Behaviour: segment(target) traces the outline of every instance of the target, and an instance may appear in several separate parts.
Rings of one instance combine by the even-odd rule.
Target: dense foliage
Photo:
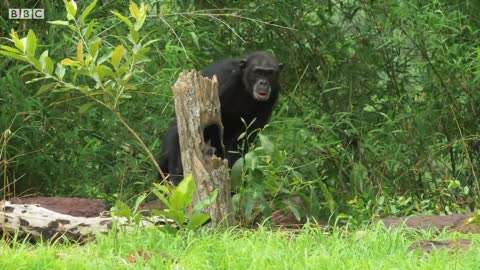
[[[258,141],[258,148],[252,151],[240,176],[243,184],[234,200],[243,206],[242,212],[246,222],[251,222],[260,214],[268,215],[275,207],[286,205],[298,215],[326,219],[330,216],[363,220],[379,215],[401,215],[419,211],[442,213],[474,210],[479,201],[480,151],[478,110],[480,101],[480,1],[411,1],[399,0],[377,1],[212,1],[144,1],[152,7],[141,31],[154,41],[146,55],[149,59],[131,78],[136,90],[119,108],[125,120],[139,135],[153,153],[158,153],[162,136],[171,124],[174,115],[171,87],[180,71],[195,68],[200,69],[212,61],[257,50],[271,50],[285,65],[282,76],[282,96],[271,122]],[[126,200],[150,187],[156,178],[156,170],[140,144],[109,109],[99,106],[90,106],[84,94],[78,92],[47,91],[43,80],[25,84],[33,78],[27,64],[0,55],[0,170],[4,195],[40,194]],[[49,49],[49,55],[58,60],[76,55],[78,40],[61,26],[46,22],[65,19],[65,4],[58,1],[23,1],[22,8],[45,8],[45,20],[7,20],[3,13],[0,22],[0,36],[8,38],[12,28],[23,38],[31,28],[35,33],[42,51]],[[96,37],[102,39],[102,46],[112,49],[124,41],[129,29],[111,10],[128,15],[129,1],[101,1],[89,14]],[[292,196],[300,196],[306,205],[302,210],[289,200]],[[78,10],[84,10],[89,4],[78,1]],[[12,46],[10,41],[2,38],[1,45]],[[2,10],[12,7],[6,1]]]

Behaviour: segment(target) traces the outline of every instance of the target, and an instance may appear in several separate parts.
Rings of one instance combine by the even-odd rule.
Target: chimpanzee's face
[[[279,63],[271,56],[265,53],[256,53],[240,61],[240,66],[243,71],[243,81],[245,88],[252,96],[255,100],[262,101],[267,101],[271,96],[273,90],[279,91],[276,89],[272,89],[272,85],[278,85],[278,76],[284,64]]]

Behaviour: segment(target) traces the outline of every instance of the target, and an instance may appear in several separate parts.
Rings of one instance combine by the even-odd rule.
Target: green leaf
[[[39,71],[42,71],[42,66],[39,60],[37,59],[33,56],[31,56],[27,55],[27,58],[30,63]]]
[[[148,7],[143,3],[142,3],[137,15],[135,24],[134,25],[134,29],[135,31],[139,31],[142,27],[145,21],[147,13]]]
[[[93,59],[91,55],[89,54],[88,54],[85,59],[85,65],[89,65]]]
[[[62,80],[65,74],[65,68],[61,63],[57,63],[55,73],[57,75],[58,79]]]
[[[123,45],[120,45],[115,48],[111,57],[112,64],[115,68],[119,68],[118,67],[123,56],[125,52],[125,47],[124,49]]]
[[[195,189],[195,183],[191,174],[189,174],[181,181],[177,187],[175,187],[169,199],[169,203],[171,207],[171,209],[176,210],[181,210],[187,206],[192,202],[193,198],[193,193]]]
[[[81,40],[79,40],[77,44],[77,48],[76,53],[77,59],[81,64],[83,61],[83,44]]]
[[[108,53],[100,57],[98,61],[97,60],[97,65],[100,65],[101,64],[110,58],[113,53],[113,51],[109,51]]]
[[[165,185],[157,183],[153,183],[155,189],[164,193],[167,195],[170,195],[171,193],[169,187],[168,187]]]
[[[42,65],[42,70],[47,73],[47,74],[52,75],[54,71],[54,63],[49,56],[46,56],[45,60],[45,65],[46,66]]]
[[[149,47],[150,45],[161,40],[162,39],[152,39],[154,40],[150,40],[146,42],[143,46],[143,48]]]
[[[102,42],[102,39],[100,38],[96,38],[91,42],[89,47],[90,51],[91,56],[92,54],[93,60],[96,60],[98,55],[98,52]]]
[[[234,191],[241,187],[243,172],[244,162],[243,158],[240,158],[234,163],[231,169],[231,185],[232,191]]]
[[[93,30],[93,28],[95,24],[93,20],[88,24],[88,26],[83,28],[82,31],[83,36],[84,34],[84,39],[87,40],[89,39],[91,34]]]
[[[241,205],[240,207],[241,201],[241,194],[237,193],[232,196],[232,204],[235,210],[236,209],[241,209]],[[243,208],[243,203],[242,206]]]
[[[96,84],[94,88],[96,89],[100,89],[98,88],[102,87],[103,83],[101,79],[98,74],[99,73],[89,73],[88,76],[93,79],[95,80]]]
[[[215,189],[209,196],[208,198],[202,201],[197,203],[193,208],[193,212],[196,213],[198,213],[205,208],[211,205],[216,199],[218,195],[218,189]]]
[[[45,50],[41,55],[39,59],[40,62],[42,67],[42,71],[50,75],[52,75],[52,74],[54,70],[54,65],[53,61],[49,58],[48,54],[48,50]]]
[[[97,103],[93,101],[91,102],[86,103],[81,106],[80,105],[79,112],[79,113],[83,113],[90,109],[92,106],[96,104]]]
[[[258,135],[261,143],[261,145],[265,150],[268,153],[272,153],[274,150],[274,146],[272,142],[271,142],[267,136],[260,134]]]
[[[110,11],[121,20],[127,24],[129,28],[132,28],[133,30],[133,25],[131,21],[129,19],[118,12],[116,11]]]
[[[67,92],[71,92],[73,89],[73,87],[69,86],[65,87],[59,87],[55,89],[54,90],[55,93]]]
[[[80,65],[79,61],[75,61],[69,58],[66,58],[60,61],[61,64],[67,66],[80,66]]]
[[[59,25],[68,26],[69,24],[69,22],[67,21],[56,20],[54,21],[47,21],[47,23],[54,25]]]
[[[66,6],[67,14],[67,18],[68,20],[72,20],[74,19],[77,12],[77,6],[75,1],[74,0],[70,0],[69,2],[66,0],[64,0],[65,6]]]
[[[179,229],[173,226],[167,225],[166,226],[158,227],[157,229],[161,232],[165,234],[171,235],[174,236],[178,234]]]
[[[98,73],[100,79],[102,79],[106,76],[108,76],[111,78],[116,78],[116,73],[115,73],[107,66],[103,65],[99,65],[94,68],[94,71]]]
[[[25,76],[32,75],[32,77],[37,77],[42,75],[44,74],[40,74],[42,73],[34,70],[29,70],[31,71],[27,71],[21,74],[21,76]]]
[[[46,50],[43,52],[42,53],[39,58],[40,63],[41,62],[43,68],[44,64],[44,60],[46,56],[47,58],[48,54],[48,50]]]
[[[133,55],[135,55],[140,51],[142,50],[142,46],[139,44],[137,44],[133,46],[132,51]]]
[[[319,182],[320,189],[327,202],[331,214],[333,214],[335,211],[336,207],[336,203],[332,194],[329,190],[326,184],[320,179],[319,178],[318,184]]]
[[[27,37],[24,37],[20,39],[20,41],[24,49],[23,53],[24,52],[26,55],[27,41]]]
[[[86,94],[90,91],[91,91],[91,88],[87,86],[82,86],[76,89],[80,90],[79,91]],[[93,94],[96,92],[92,93]]]
[[[165,216],[174,220],[177,224],[182,225],[185,223],[186,219],[186,217],[183,211],[176,210],[170,209],[167,211],[165,211]]]
[[[35,78],[26,82],[25,84],[29,84],[39,81],[49,79],[48,77],[39,77]]]
[[[2,54],[9,57],[19,60],[28,62],[28,60],[25,56],[11,52],[7,51],[0,51],[0,54]]]
[[[47,91],[48,90],[49,90],[57,83],[53,82],[51,83],[50,83],[42,85],[36,93],[35,95],[40,95]]]
[[[143,215],[140,213],[136,213],[138,214],[135,214],[133,219],[135,224],[138,225],[139,225],[142,219]]]
[[[248,219],[252,217],[253,209],[255,205],[255,200],[253,194],[250,193],[246,193],[242,201],[243,206],[244,210],[244,214],[247,219]]]
[[[192,37],[194,43],[199,50],[201,48],[199,43],[199,39],[196,33],[194,32],[190,32],[190,34]]]
[[[85,18],[89,15],[96,5],[97,4],[97,0],[94,0],[82,13],[79,18],[80,24],[81,25],[83,26],[85,23]]]
[[[133,28],[130,29],[130,33],[131,41],[135,44],[137,44],[138,43],[140,39],[139,32],[137,31]]]
[[[137,198],[135,202],[134,208],[134,212],[137,212],[141,204],[144,202],[148,195],[147,193],[144,193],[137,197]]]
[[[295,202],[291,200],[287,200],[286,203],[288,207],[294,215],[298,222],[299,220],[300,222],[302,215],[302,209],[300,205],[299,205]]]
[[[19,38],[16,32],[12,29],[10,35],[15,45],[21,52],[25,52],[25,47],[23,43]]]
[[[21,51],[15,48],[8,46],[4,45],[0,45],[0,49],[2,49],[6,51],[18,54],[22,53],[21,52]]]
[[[240,140],[244,138],[247,134],[246,132],[242,132],[238,137],[237,140]]]
[[[165,211],[158,209],[151,209],[150,213],[152,217],[153,216],[161,216],[162,218],[166,218],[165,213]]]
[[[201,226],[210,219],[210,215],[205,213],[197,213],[191,216],[187,225],[187,229],[194,230],[200,227]]]
[[[130,11],[131,16],[135,18],[136,19],[138,18],[139,14],[139,9],[137,5],[132,1],[130,1],[129,9]]]
[[[248,152],[250,153],[245,154],[245,166],[250,169],[252,170],[256,169],[259,162],[259,158],[255,152]]]
[[[111,214],[115,216],[120,217],[131,218],[132,216],[132,212],[130,208],[124,203],[120,201],[116,201],[115,205],[111,210]]]
[[[152,192],[159,200],[163,202],[166,207],[166,208],[170,208],[169,202],[168,201],[164,195],[164,194],[161,193],[157,190],[153,189]]]

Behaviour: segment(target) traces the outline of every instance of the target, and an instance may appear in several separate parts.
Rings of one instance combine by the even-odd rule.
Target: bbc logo
[[[9,19],[44,19],[44,9],[9,9]]]

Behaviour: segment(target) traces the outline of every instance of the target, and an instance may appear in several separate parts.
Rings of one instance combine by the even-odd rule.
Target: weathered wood
[[[211,220],[210,225],[214,227],[224,227],[234,225],[234,221],[233,208],[231,200],[231,185],[229,177],[228,161],[219,158],[205,150],[211,148],[204,140],[203,135],[203,130],[210,125],[217,125],[219,128],[219,137],[223,139],[223,126],[221,120],[220,107],[220,103],[218,95],[218,83],[215,77],[211,80],[202,76],[198,72],[193,71],[189,72],[182,72],[179,77],[173,88],[176,115],[184,175],[192,173],[196,185],[196,189],[194,197],[194,204],[206,200],[214,190],[218,188],[218,195],[215,202],[204,210],[211,215]]]
[[[0,229],[5,233],[13,234],[17,233],[21,236],[28,235],[35,240],[52,240],[62,238],[77,241],[85,241],[94,238],[97,233],[105,233],[109,232],[114,222],[120,225],[130,224],[132,222],[122,217],[78,217],[59,213],[42,207],[36,204],[14,204],[9,201],[0,201]],[[157,226],[159,222],[164,222],[159,218],[150,218],[144,217],[141,222],[141,226]]]

